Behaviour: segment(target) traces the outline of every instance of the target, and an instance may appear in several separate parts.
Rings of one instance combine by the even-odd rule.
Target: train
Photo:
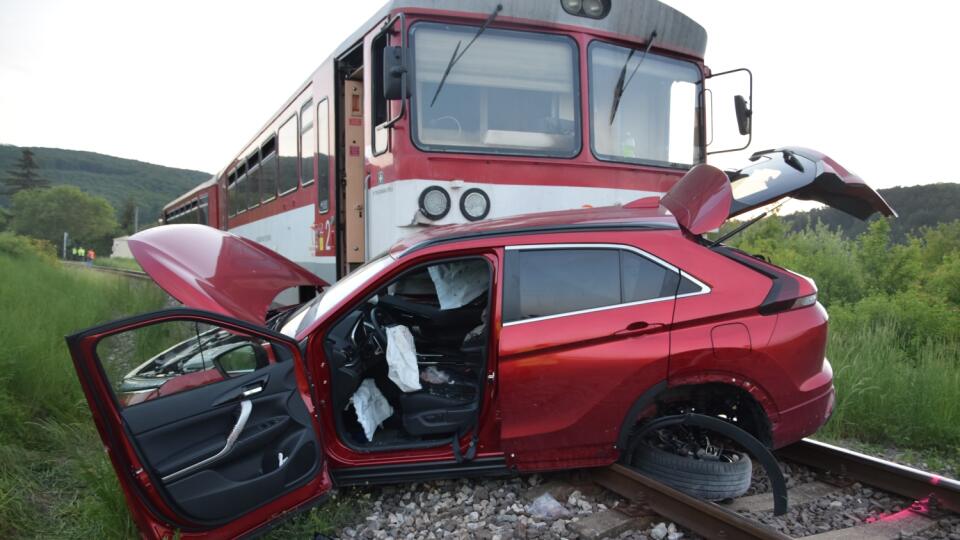
[[[705,82],[732,72],[713,73],[704,63],[707,31],[692,19],[657,0],[391,0],[334,50],[212,178],[163,207],[161,223],[201,223],[257,241],[332,283],[405,237],[426,228],[528,213],[619,204],[667,192],[685,172],[714,152],[713,97]],[[746,96],[736,95],[735,107],[740,134],[749,137],[752,111],[752,74]]]

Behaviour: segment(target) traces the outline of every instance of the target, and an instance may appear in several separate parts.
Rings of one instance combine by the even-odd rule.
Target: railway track
[[[706,538],[781,540],[803,537],[811,540],[856,539],[890,539],[916,536],[934,528],[944,519],[956,519],[960,511],[960,482],[954,480],[816,441],[807,439],[776,452],[778,460],[808,467],[816,472],[817,480],[799,484],[788,490],[788,501],[793,511],[803,513],[805,505],[814,505],[852,486],[870,486],[868,492],[873,493],[873,489],[890,494],[891,505],[877,516],[854,526],[834,528],[818,523],[819,530],[813,534],[793,536],[784,532],[783,521],[773,517],[773,496],[768,493],[746,496],[724,504],[708,502],[687,495],[620,464],[591,472],[591,479],[601,486],[635,503],[643,505],[653,513]],[[812,512],[807,512],[801,520],[815,520]]]
[[[60,261],[65,265],[71,267],[82,268],[100,272],[126,276],[131,278],[149,280],[149,276],[143,272],[117,268],[98,266],[94,265],[90,266],[83,262],[69,261]]]

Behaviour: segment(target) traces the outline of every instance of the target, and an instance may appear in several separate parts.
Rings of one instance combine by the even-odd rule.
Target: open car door
[[[173,309],[118,321],[70,335],[67,340],[83,390],[136,524],[145,538],[237,537],[258,530],[288,511],[319,501],[332,488],[321,446],[320,427],[314,415],[308,373],[296,340],[224,315],[190,309]]]

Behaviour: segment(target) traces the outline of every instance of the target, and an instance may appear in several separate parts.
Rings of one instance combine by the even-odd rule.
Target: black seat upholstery
[[[468,365],[454,365],[446,364],[440,369],[452,379],[447,383],[431,383],[421,380],[422,389],[411,393],[401,393],[398,397],[402,422],[406,431],[413,435],[427,435],[450,434],[464,430],[475,419],[479,403],[478,394],[479,381],[475,367]]]

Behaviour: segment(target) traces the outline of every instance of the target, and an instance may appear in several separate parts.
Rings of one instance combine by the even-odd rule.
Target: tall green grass
[[[127,538],[136,536],[112,470],[94,428],[63,337],[80,329],[123,316],[161,308],[166,298],[158,288],[146,282],[74,268],[65,268],[39,254],[0,248],[0,376],[0,538]]]
[[[838,402],[834,416],[818,435],[838,439],[856,439],[861,441],[923,449],[948,450],[952,448],[960,459],[960,349],[958,343],[940,339],[928,339],[920,346],[905,347],[900,336],[901,330],[891,322],[857,327],[843,324],[832,326],[828,354],[833,365]]]

